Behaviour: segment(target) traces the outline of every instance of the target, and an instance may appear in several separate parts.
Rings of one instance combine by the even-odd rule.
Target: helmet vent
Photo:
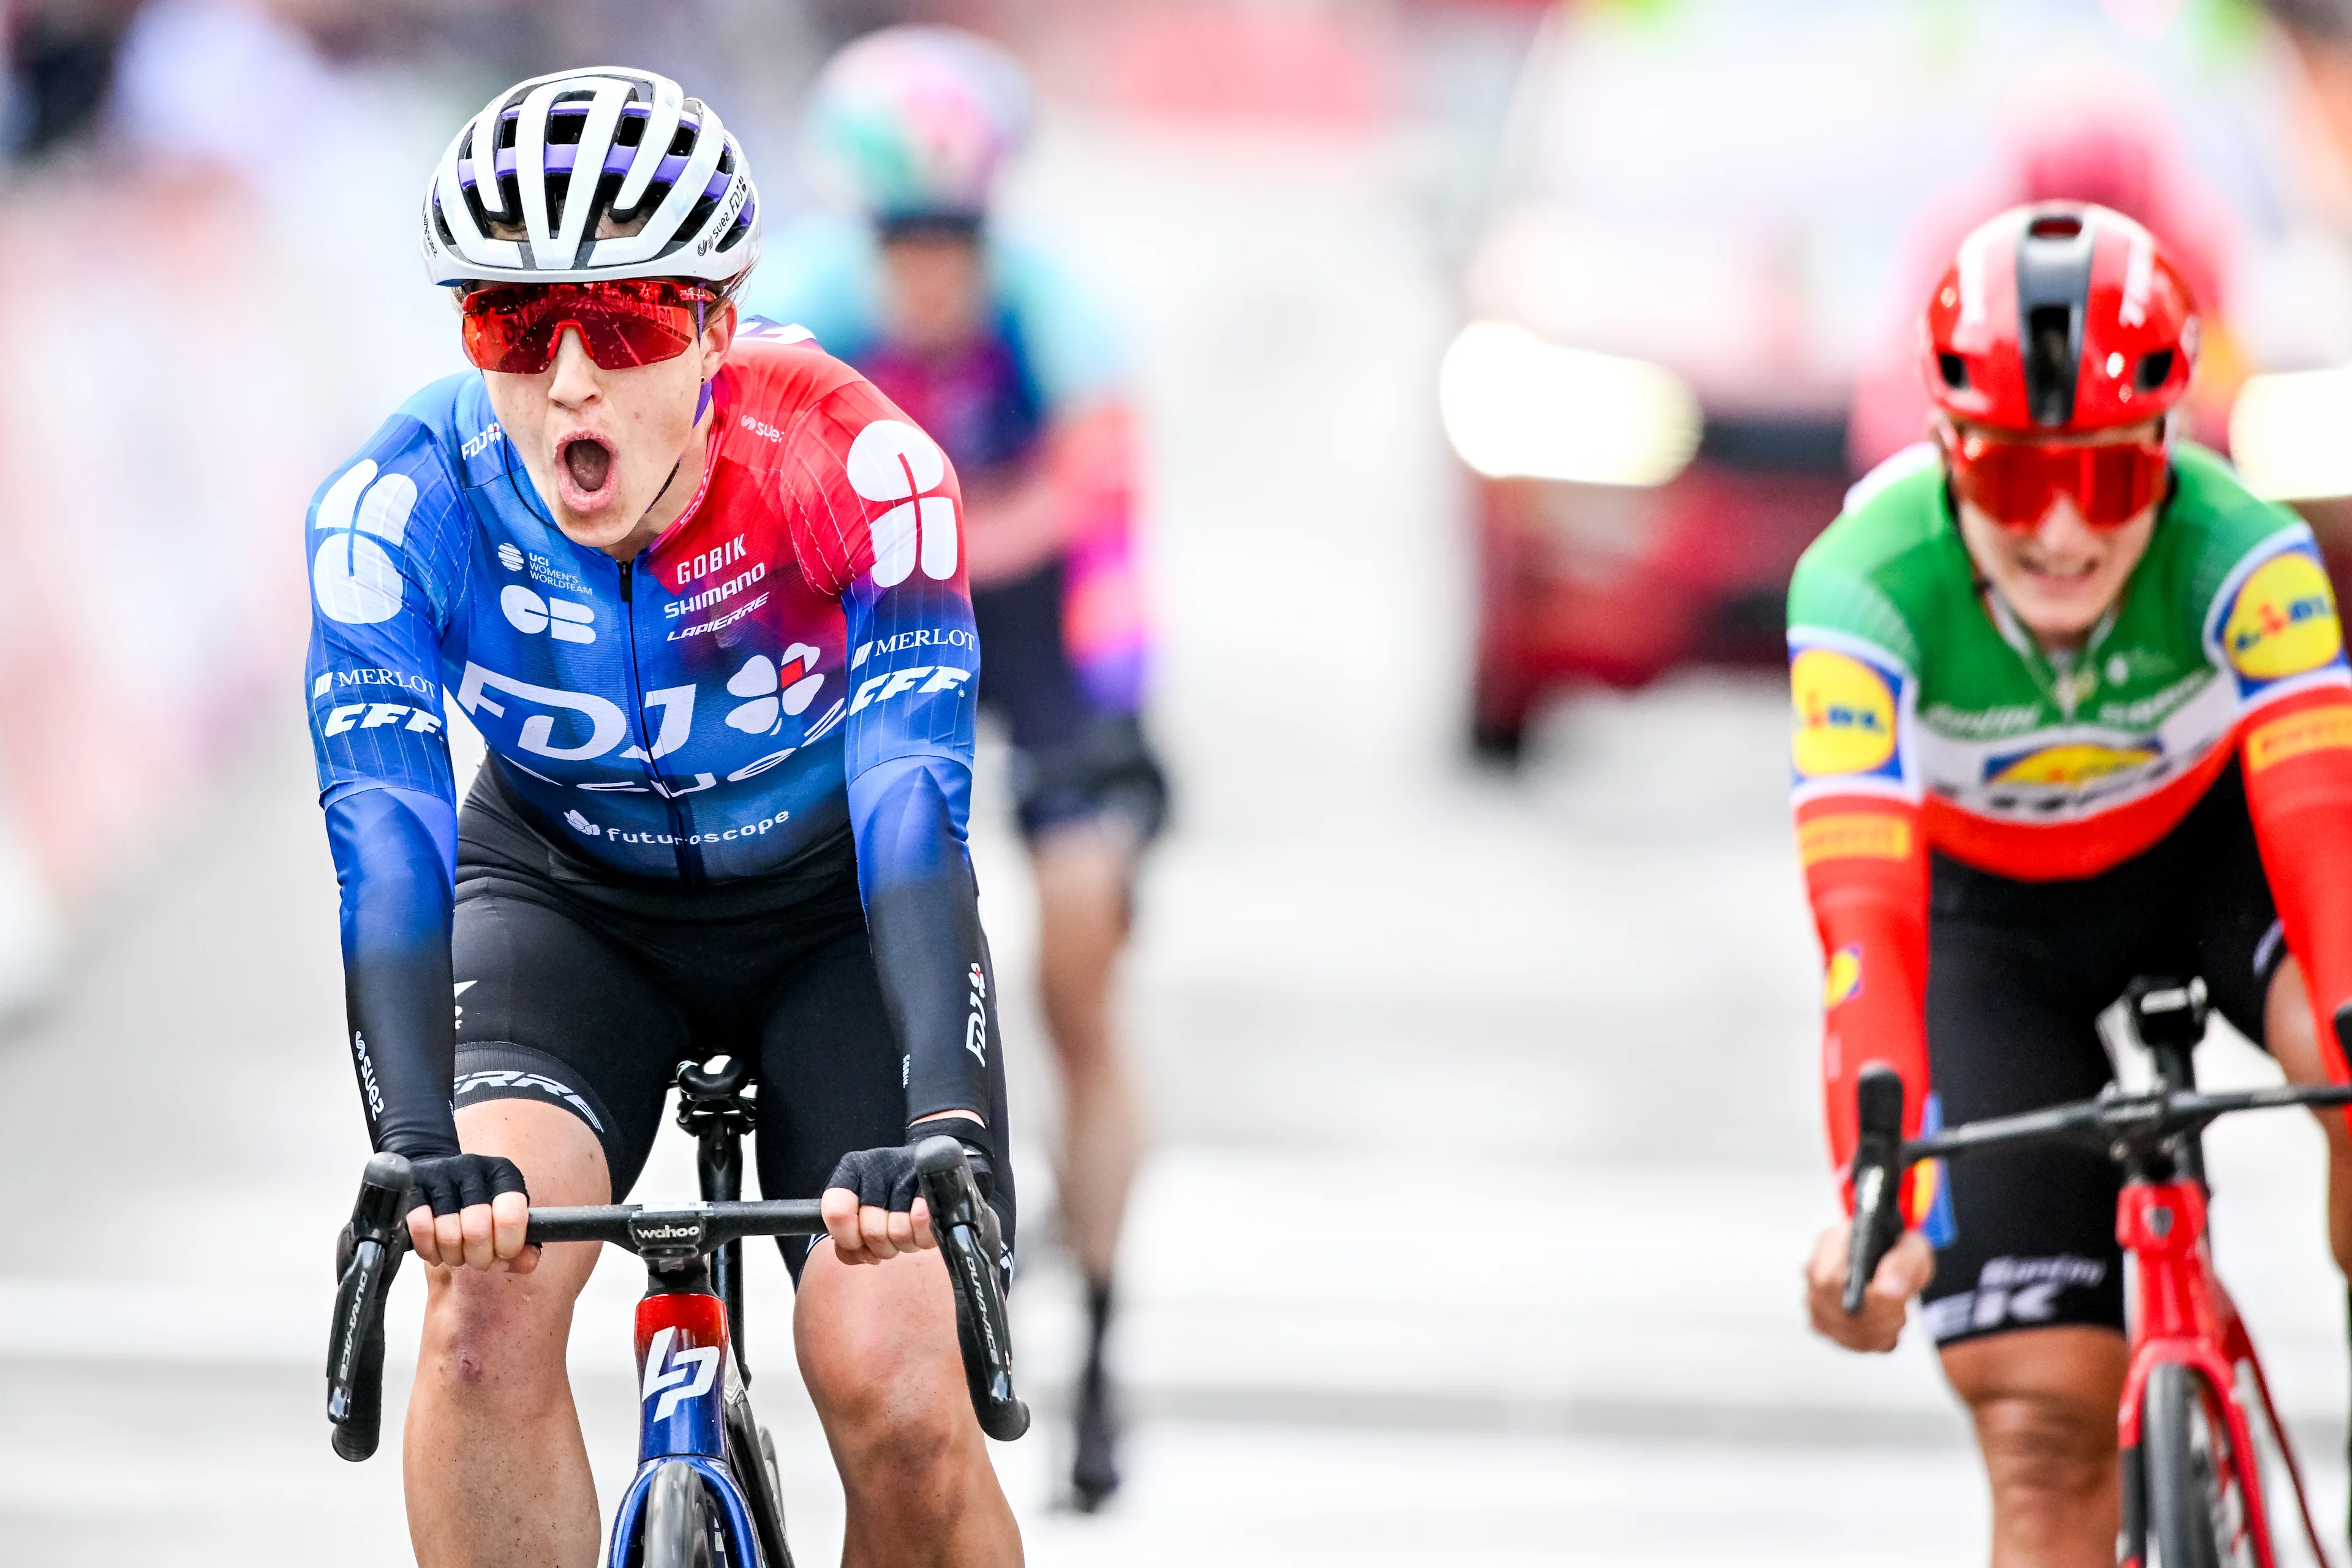
[[[2151,393],[2163,385],[2172,374],[2176,357],[2174,350],[2165,349],[2154,352],[2143,357],[2138,366],[2137,380],[2139,391]]]
[[[2039,306],[2028,311],[2025,356],[2030,410],[2036,424],[2047,426],[2065,426],[2072,418],[2077,369],[2074,349],[2074,312],[2065,306]]]
[[[2030,225],[2028,232],[2031,237],[2037,239],[2074,239],[2082,233],[2083,226],[2079,216],[2064,214],[2053,214],[2038,217]]]
[[[1947,386],[1953,391],[1965,391],[1968,385],[1967,362],[1958,354],[1950,353],[1939,353],[1937,356],[1939,373]]]

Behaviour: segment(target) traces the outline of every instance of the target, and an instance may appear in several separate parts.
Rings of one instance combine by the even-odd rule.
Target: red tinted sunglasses
[[[498,286],[470,292],[463,301],[462,335],[467,356],[481,370],[535,375],[550,367],[562,331],[576,328],[593,363],[605,370],[619,370],[664,362],[685,353],[700,335],[708,309],[720,300],[711,290],[663,279]]]
[[[2088,526],[2101,530],[2121,526],[2153,503],[2162,491],[2170,458],[2164,439],[2093,445],[2019,443],[1945,426],[1937,431],[1957,494],[2009,530],[2028,532],[2038,527],[2061,495],[2071,498]]]

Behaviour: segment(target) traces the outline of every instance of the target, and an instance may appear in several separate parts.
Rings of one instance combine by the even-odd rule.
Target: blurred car
[[[2233,306],[2209,365],[2200,433],[2221,439],[2231,390],[2249,365],[2311,368],[2352,357],[2352,267],[2295,212],[2285,61],[2251,13],[2220,0],[1982,0],[1968,7],[1887,5],[1876,0],[1593,0],[1556,12],[1531,49],[1498,157],[1493,198],[1460,279],[1465,321],[1439,366],[1439,407],[1451,445],[1469,469],[1480,566],[1472,742],[1487,756],[1513,757],[1546,694],[1580,682],[1633,689],[1689,663],[1779,666],[1786,583],[1799,553],[1837,512],[1858,464],[1920,435],[1925,406],[1868,396],[1853,428],[1857,389],[1904,355],[1924,283],[1920,256],[1972,201],[1992,210],[2086,172],[2115,176],[2114,151],[2047,106],[2114,105],[2121,142],[2152,147],[2166,214],[2193,213],[2199,269],[2228,285]],[[2019,128],[2046,121],[2075,139],[2063,157]]]

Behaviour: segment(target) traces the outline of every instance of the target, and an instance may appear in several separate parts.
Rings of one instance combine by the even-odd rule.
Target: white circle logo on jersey
[[[866,500],[902,501],[870,524],[875,552],[873,576],[877,585],[887,588],[908,580],[919,561],[926,575],[940,582],[951,578],[957,567],[959,549],[955,504],[949,497],[925,494],[943,484],[948,472],[945,456],[927,434],[904,421],[884,419],[868,424],[854,439],[845,462],[851,486]]]
[[[753,655],[726,684],[730,694],[749,700],[728,714],[727,723],[748,733],[773,733],[781,729],[782,715],[798,715],[806,710],[824,679],[814,668],[822,657],[820,648],[796,642],[785,649],[782,669],[765,655]]]
[[[387,544],[399,548],[418,492],[415,482],[403,473],[382,474],[373,459],[362,459],[340,477],[321,499],[316,513],[315,529],[327,534],[315,553],[312,569],[314,595],[320,612],[334,621],[354,625],[376,624],[392,618],[403,605],[404,581]]]

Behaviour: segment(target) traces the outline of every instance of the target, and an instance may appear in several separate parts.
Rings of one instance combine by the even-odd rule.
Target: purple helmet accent
[[[422,249],[429,275],[436,284],[674,277],[721,281],[740,276],[759,254],[756,195],[740,148],[714,112],[658,74],[621,68],[596,68],[535,78],[507,89],[461,128],[447,148],[425,194]]]

